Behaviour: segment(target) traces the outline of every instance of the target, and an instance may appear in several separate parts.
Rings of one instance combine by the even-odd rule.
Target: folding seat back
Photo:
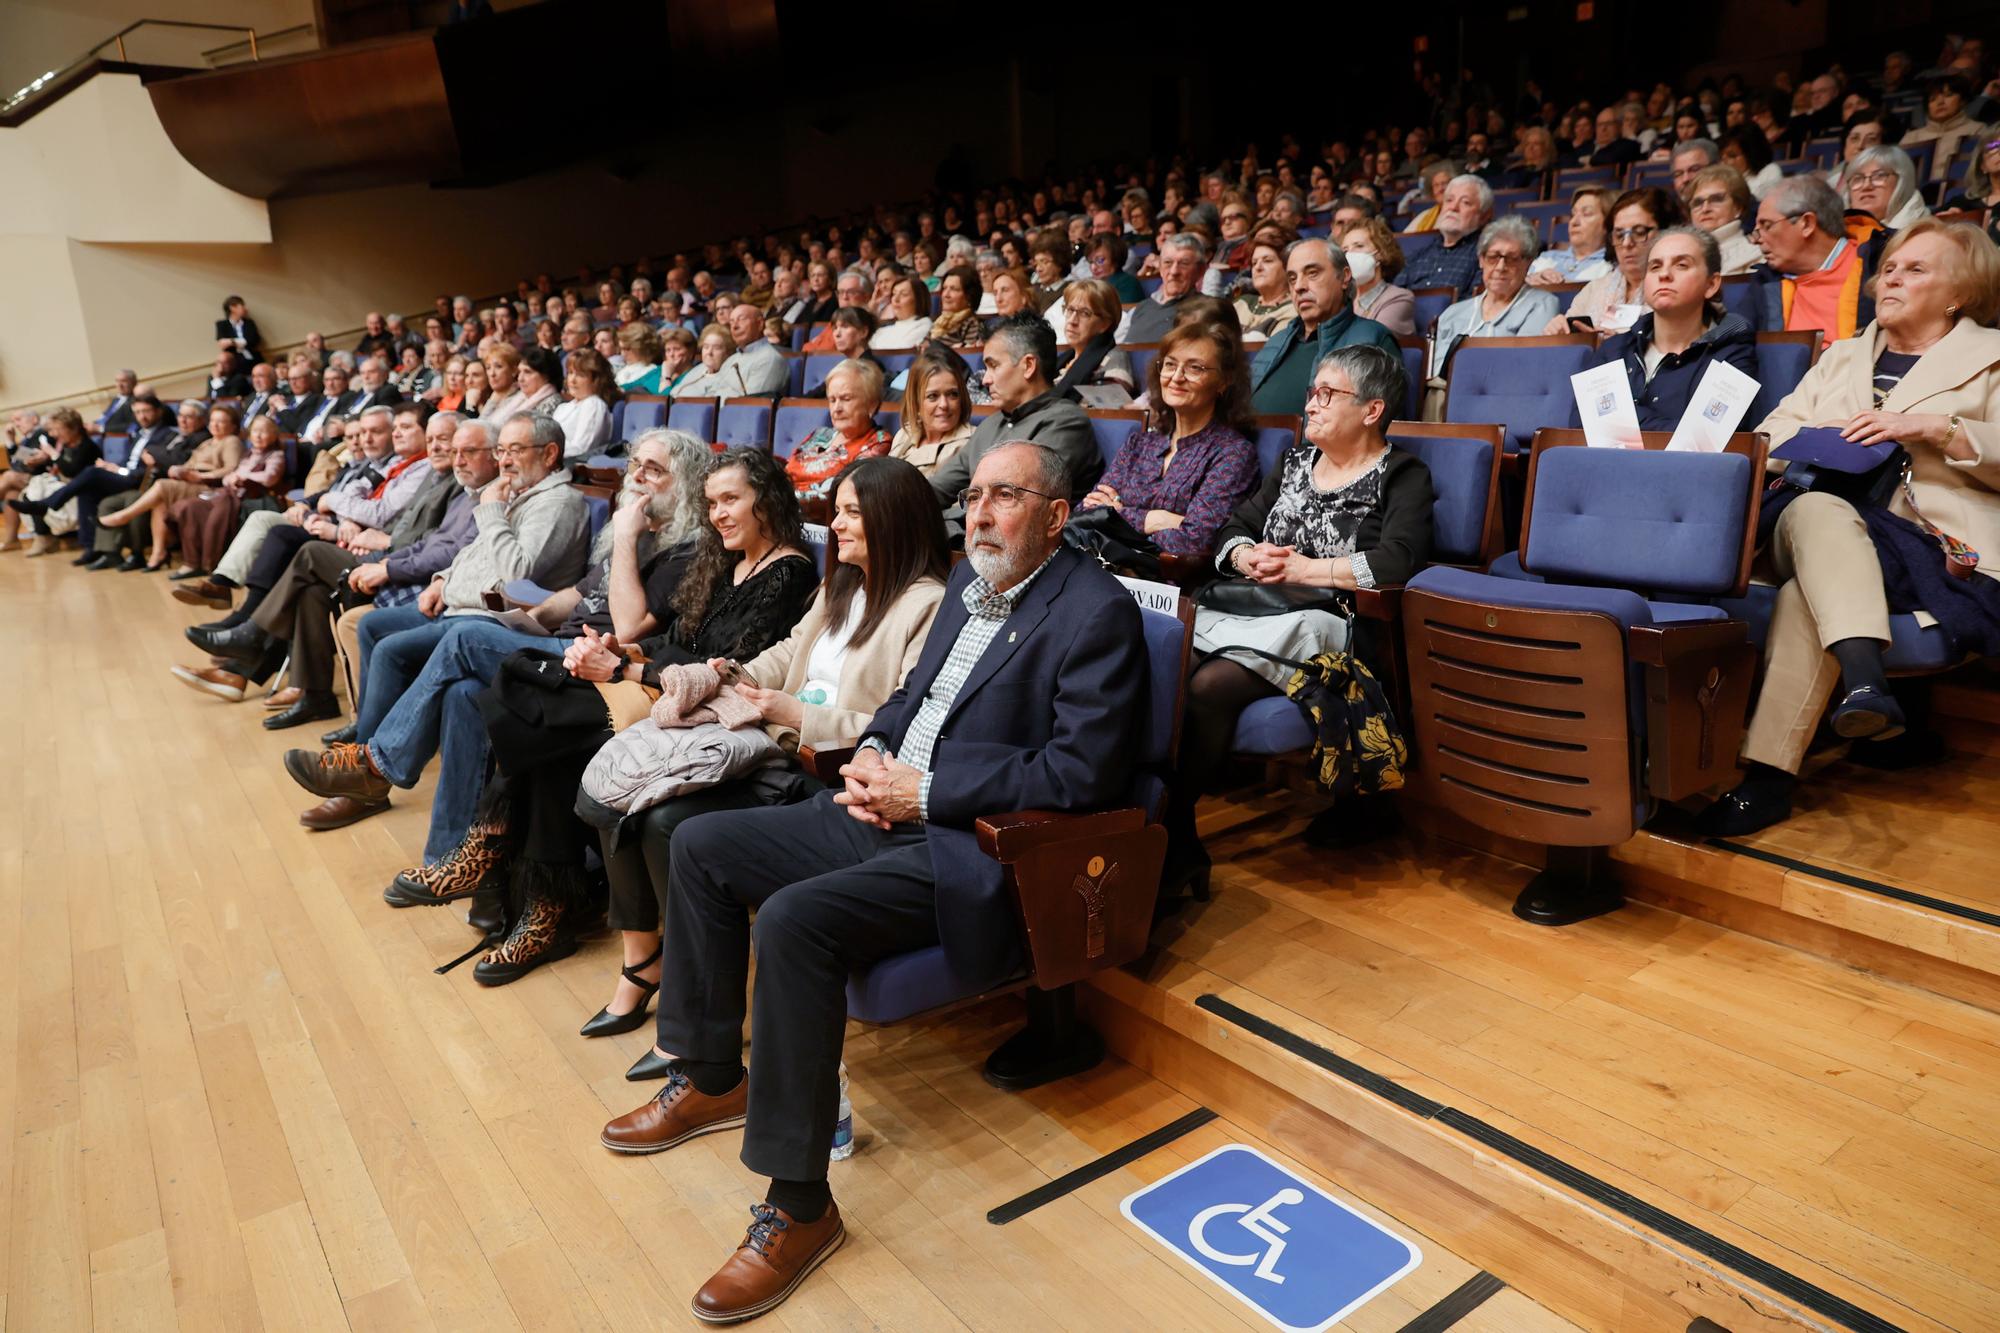
[[[1126,441],[1135,433],[1143,428],[1146,414],[1141,411],[1125,409],[1094,409],[1088,413],[1094,438],[1105,466],[1109,468]]]
[[[616,443],[621,443],[627,440],[624,430],[624,420],[628,401],[622,397],[616,402],[610,408],[611,426],[610,440]]]
[[[128,434],[108,433],[101,438],[101,451],[104,458],[117,466],[123,467],[130,456],[131,446],[131,438]],[[288,476],[291,470],[292,453],[288,452]]]
[[[667,424],[674,429],[685,431],[704,441],[714,441],[715,435],[718,401],[711,397],[701,398],[682,398],[672,400],[667,410]],[[633,420],[628,410],[628,424]]]
[[[1414,421],[1421,416],[1425,382],[1425,371],[1428,359],[1428,342],[1424,336],[1405,337],[1398,335],[1398,342],[1406,375],[1407,389],[1404,417]]]
[[[1720,297],[1727,311],[1742,316],[1754,330],[1763,331],[1764,313],[1762,306],[1763,285],[1747,274],[1739,275],[1726,275],[1723,279]]]
[[[815,431],[830,424],[830,416],[825,399],[785,398],[777,405],[771,437],[771,450],[776,457],[788,458],[795,449]]]
[[[720,408],[716,424],[715,443],[723,447],[747,447],[769,451],[771,447],[774,406],[769,399],[738,399],[724,402]]]
[[[1824,138],[1809,141],[1804,147],[1803,155],[1822,169],[1830,169],[1839,158],[1843,142],[1838,138]]]
[[[1518,212],[1521,207],[1539,203],[1541,198],[1540,190],[1532,188],[1497,189],[1493,193],[1493,212],[1496,217]]]
[[[1559,169],[1555,177],[1554,197],[1559,200],[1567,200],[1573,195],[1574,191],[1586,185],[1613,187],[1618,183],[1619,177],[1616,167],[1583,167]]]
[[[644,395],[629,395],[618,404],[623,410],[621,416],[615,418],[615,424],[622,426],[623,434],[614,429],[614,438],[628,440],[646,431],[668,424],[670,410],[678,410],[679,404],[658,396]]]
[[[805,358],[802,354],[788,352],[783,354],[785,359],[788,373],[787,394],[796,397],[804,394],[806,369]]]
[[[1413,578],[1402,599],[1413,753],[1418,789],[1459,817],[1498,834],[1550,847],[1549,864],[1515,903],[1516,914],[1543,924],[1563,924],[1619,906],[1605,852],[1634,833],[1658,801],[1680,800],[1727,777],[1734,765],[1757,659],[1745,626],[1702,598],[1741,593],[1747,584],[1762,488],[1765,438],[1738,435],[1722,453],[1665,453],[1665,435],[1650,435],[1645,449],[1581,448],[1581,431],[1549,431],[1537,438],[1529,470],[1520,578],[1435,566]]]
[[[1595,339],[1585,333],[1517,338],[1468,338],[1459,344],[1448,365],[1445,420],[1462,423],[1496,423],[1505,427],[1509,452],[1527,450],[1538,428],[1576,425],[1578,418],[1570,377],[1590,365],[1595,355]]]
[[[1672,166],[1670,162],[1635,162],[1628,168],[1626,186],[1627,190],[1651,187],[1670,189],[1672,182]]]
[[[1588,284],[1580,282],[1554,284],[1544,289],[1548,291],[1557,298],[1561,310],[1565,313],[1569,311],[1577,294]]]
[[[892,380],[898,375],[908,370],[918,354],[914,351],[878,352],[876,358],[884,369],[886,377]]]
[[[900,430],[902,422],[902,412],[899,400],[885,403],[877,412],[875,418],[878,426],[889,433],[893,437]]]
[[[803,383],[794,396],[804,393],[805,389],[823,385],[828,374],[843,358],[839,353],[816,353],[804,357]]]
[[[1456,288],[1440,286],[1414,290],[1414,326],[1420,335],[1428,336],[1434,328],[1437,319],[1445,309],[1460,299]]]
[[[1552,200],[1524,203],[1513,206],[1511,213],[1530,222],[1541,235],[1548,236],[1552,222],[1567,217],[1571,206],[1568,196]]]
[[[1402,249],[1406,261],[1412,259],[1425,250],[1441,242],[1441,234],[1435,231],[1427,232],[1397,232],[1396,239],[1398,246]]]
[[[1756,349],[1758,392],[1744,419],[1745,426],[1754,427],[1763,421],[1798,384],[1817,359],[1821,349],[1822,332],[1818,330],[1780,331],[1758,332]]]

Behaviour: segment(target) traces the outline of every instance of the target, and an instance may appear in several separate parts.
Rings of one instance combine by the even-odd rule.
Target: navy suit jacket
[[[1149,713],[1149,670],[1140,611],[1127,590],[1111,575],[1066,546],[1059,549],[1004,623],[958,693],[933,750],[926,830],[934,874],[940,938],[954,971],[983,987],[1007,980],[1020,967],[1020,933],[1001,865],[979,852],[974,825],[978,817],[1029,809],[1085,811],[1119,805],[1131,799],[1141,729]],[[968,560],[955,569],[918,661],[900,689],[885,702],[864,731],[896,754],[969,616],[961,595],[976,574]]]

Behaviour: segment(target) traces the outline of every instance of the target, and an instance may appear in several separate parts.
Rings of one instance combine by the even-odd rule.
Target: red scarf
[[[420,461],[427,461],[427,454],[419,454],[400,460],[389,470],[380,484],[370,492],[368,499],[377,500],[382,498],[389,484],[404,471]]]

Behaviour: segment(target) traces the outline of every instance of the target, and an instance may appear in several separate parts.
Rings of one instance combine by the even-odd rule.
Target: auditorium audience
[[[619,397],[612,371],[594,351],[584,349],[572,354],[562,375],[565,388],[563,399],[550,413],[563,429],[566,461],[575,462],[591,457],[612,443],[611,405]],[[644,326],[628,324],[627,328]]]
[[[1479,292],[1449,306],[1438,316],[1431,342],[1430,376],[1438,389],[1450,357],[1459,342],[1468,337],[1514,337],[1535,335],[1552,320],[1562,319],[1559,302],[1553,293],[1526,285],[1527,270],[1540,251],[1535,229],[1521,217],[1507,216],[1487,224],[1476,242],[1483,284]]]
[[[907,374],[899,427],[892,440],[889,456],[908,462],[927,477],[971,439],[974,429],[971,419],[972,398],[969,389],[969,366],[956,352],[935,343],[921,351]]]
[[[1904,134],[1899,142],[1905,149],[1924,144],[1933,145],[1928,182],[1947,180],[1950,166],[1968,143],[1976,142],[1987,128],[1966,112],[1975,87],[1966,74],[1957,70],[1942,70],[1925,80],[1925,121]]]
[[[1319,237],[1295,241],[1286,254],[1287,273],[1297,318],[1279,329],[1256,354],[1251,373],[1254,408],[1258,414],[1301,414],[1317,367],[1332,350],[1356,344],[1374,344],[1392,355],[1401,355],[1393,334],[1376,321],[1357,315],[1350,301],[1347,253]]]
[[[845,358],[828,372],[824,393],[831,423],[812,432],[805,440],[797,442],[784,462],[784,470],[800,501],[824,501],[831,497],[834,481],[849,465],[863,458],[888,454],[892,442],[890,434],[874,423],[886,389],[881,367],[871,362]]]
[[[2000,314],[2000,252],[1974,225],[1925,219],[1898,233],[1886,247],[1877,284],[1874,319],[1855,336],[1833,343],[1795,389],[1758,427],[1780,446],[1802,428],[1832,424],[1853,444],[1900,443],[1910,456],[1908,483],[1891,489],[1885,506],[1859,508],[1831,492],[1773,492],[1765,506],[1782,505],[1767,554],[1780,591],[1763,647],[1764,670],[1743,743],[1744,779],[1702,814],[1702,828],[1711,835],[1742,836],[1790,817],[1800,767],[1831,702],[1827,726],[1839,739],[1889,741],[1906,730],[1906,715],[1886,680],[1884,661],[1892,614],[1920,613],[1932,617],[1957,653],[1990,655],[2000,650],[2000,475],[2000,333],[1989,327]],[[1951,577],[1954,554],[1969,576]]]
[[[1493,196],[1491,187],[1480,177],[1462,174],[1450,180],[1440,200],[1436,229],[1442,240],[1414,254],[1396,279],[1398,284],[1413,291],[1436,287],[1449,287],[1461,293],[1472,291],[1480,272],[1476,238],[1492,216]]]
[[[1057,354],[1053,332],[1039,316],[1026,312],[999,319],[983,348],[983,378],[996,410],[978,422],[967,444],[939,464],[929,478],[938,499],[955,521],[960,513],[961,494],[986,455],[1004,442],[1026,441],[1041,444],[1064,461],[1074,493],[1060,497],[1069,505],[1095,485],[1103,466],[1088,417],[1072,400],[1055,392],[1051,376]]]
[[[0,514],[0,551],[19,549],[18,531],[25,512],[37,519],[36,534],[27,553],[32,558],[53,553],[56,543],[53,528],[47,523],[48,507],[29,512],[22,501],[35,501],[56,493],[99,461],[99,447],[84,428],[80,414],[64,406],[53,410],[41,425],[44,437],[40,444],[22,449],[22,455],[0,479],[0,497],[8,501]]]
[[[186,462],[168,467],[166,475],[126,504],[107,515],[100,507],[99,525],[114,528],[122,527],[141,514],[148,516],[151,527],[151,555],[145,567],[150,571],[162,568],[171,545],[170,515],[174,507],[218,488],[242,460],[243,446],[234,409],[225,404],[205,409],[196,401],[196,410],[203,412],[209,436],[190,452]],[[182,571],[191,575],[193,568],[183,563]],[[184,422],[189,404],[184,400],[182,408]]]
[[[1183,232],[1159,240],[1157,254],[1160,285],[1152,294],[1125,313],[1116,335],[1118,344],[1157,343],[1172,325],[1175,307],[1194,293],[1207,261],[1207,247],[1199,236]]]
[[[1609,272],[1612,266],[1607,249],[1607,230],[1610,212],[1616,196],[1614,191],[1601,185],[1585,185],[1574,191],[1566,224],[1567,237],[1564,245],[1543,250],[1531,266],[1527,282],[1538,287],[1591,281]]]
[[[1246,357],[1239,333],[1226,323],[1180,323],[1166,335],[1149,369],[1149,403],[1146,428],[1129,436],[1096,486],[1080,501],[1079,512],[1111,507],[1136,531],[1149,537],[1164,553],[1199,558],[1207,555],[1222,524],[1258,484],[1258,461],[1251,438],[1255,430]]]
[[[1068,348],[1062,355],[1062,372],[1054,390],[1089,407],[1118,408],[1130,403],[1136,382],[1130,354],[1115,344],[1115,330],[1121,314],[1115,289],[1107,282],[1093,278],[1073,281],[1066,287],[1061,304],[1063,315],[1063,340]]]
[[[1762,261],[1762,251],[1744,232],[1744,220],[1754,217],[1757,205],[1741,173],[1725,163],[1705,168],[1696,173],[1684,195],[1692,222],[1715,238],[1724,275],[1747,273]]]
[[[1360,344],[1330,351],[1315,369],[1305,409],[1305,436],[1219,530],[1214,565],[1218,572],[1245,585],[1327,590],[1327,604],[1273,614],[1246,614],[1197,605],[1194,646],[1200,658],[1189,683],[1174,797],[1169,815],[1169,871],[1162,895],[1206,885],[1208,858],[1193,825],[1195,801],[1224,767],[1242,710],[1255,700],[1280,693],[1292,670],[1238,649],[1253,647],[1295,660],[1350,648],[1339,592],[1401,584],[1426,565],[1431,544],[1433,487],[1423,462],[1388,443],[1385,431],[1406,400],[1407,378],[1398,351]]]
[[[1604,333],[1624,332],[1643,312],[1642,296],[1646,255],[1654,236],[1664,229],[1686,221],[1678,196],[1655,187],[1628,190],[1616,199],[1609,211],[1614,267],[1576,292],[1567,312],[1554,315],[1542,331],[1550,335],[1574,329]]]
[[[941,520],[919,472],[895,460],[863,460],[844,471],[838,482],[831,528],[837,559],[817,598],[787,638],[742,664],[735,692],[756,710],[765,731],[788,750],[803,745],[825,750],[854,745],[869,719],[908,674],[922,649],[950,570]],[[621,931],[624,966],[612,999],[581,1031],[588,1038],[639,1028],[659,981],[660,922],[672,894],[669,865],[674,830],[697,814],[807,800],[824,788],[789,762],[666,800],[601,830],[601,845],[611,891],[609,925]],[[575,671],[587,679],[629,672],[627,664],[601,645],[578,645]],[[635,1081],[667,1076],[670,1054],[656,1045],[626,1075]]]
[[[930,640],[903,687],[872,718],[840,792],[781,808],[711,812],[674,831],[665,914],[658,1047],[675,1055],[659,1096],[605,1126],[604,1142],[618,1152],[655,1152],[710,1130],[746,1123],[742,1154],[750,1170],[773,1180],[742,1246],[693,1300],[704,1319],[735,1320],[774,1306],[845,1234],[827,1184],[849,972],[884,958],[940,942],[955,973],[983,987],[1018,968],[1019,938],[996,863],[974,847],[973,820],[990,810],[1089,810],[1128,798],[1148,680],[1139,611],[1122,586],[1059,542],[1069,494],[1077,485],[1053,453],[1013,443],[983,456],[970,479],[968,561],[954,572]],[[1021,639],[992,672],[968,679],[946,661],[971,661],[1007,623]],[[757,967],[748,1079],[742,1047],[754,907]]]
[[[1606,340],[1597,350],[1596,364],[1620,363],[1627,372],[1640,430],[1672,431],[1678,426],[1711,362],[1724,361],[1755,380],[1759,373],[1754,332],[1744,317],[1726,311],[1720,302],[1722,255],[1713,235],[1697,226],[1680,225],[1654,236],[1648,251],[1642,290],[1646,310],[1628,331]]]

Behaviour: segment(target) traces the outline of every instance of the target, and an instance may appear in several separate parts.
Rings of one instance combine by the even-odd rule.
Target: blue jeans
[[[361,696],[356,712],[357,736],[362,742],[368,740],[423,667],[449,624],[443,617],[433,620],[413,606],[376,609],[360,619],[357,626]]]
[[[479,615],[442,619],[430,655],[370,730],[364,725],[361,732],[377,770],[397,787],[413,788],[432,755],[440,757],[440,770],[424,856],[427,864],[444,857],[462,842],[476,810],[489,752],[488,737],[473,698],[492,681],[502,660],[523,647],[560,653],[572,640],[537,636],[509,629]],[[402,668],[406,637],[413,648],[423,629],[413,629],[385,640],[362,692],[371,713],[379,685],[386,690]],[[384,613],[378,612],[362,619],[363,626]]]

